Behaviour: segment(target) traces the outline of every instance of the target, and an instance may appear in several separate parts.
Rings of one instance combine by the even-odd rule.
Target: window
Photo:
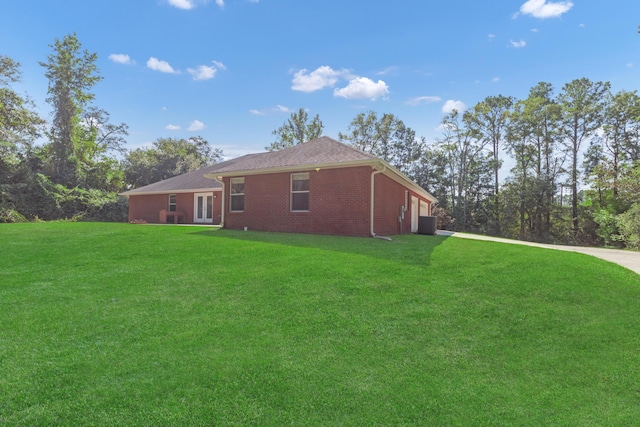
[[[174,212],[177,210],[176,206],[176,196],[175,194],[171,194],[169,195],[168,204],[168,209],[170,212]]]
[[[309,211],[309,173],[296,173],[291,175],[291,211]]]
[[[244,177],[239,178],[230,178],[230,211],[234,211],[239,212],[244,211]]]

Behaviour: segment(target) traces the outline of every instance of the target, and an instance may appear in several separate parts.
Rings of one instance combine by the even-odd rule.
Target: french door
[[[210,193],[196,193],[194,196],[194,223],[213,223],[213,195]]]

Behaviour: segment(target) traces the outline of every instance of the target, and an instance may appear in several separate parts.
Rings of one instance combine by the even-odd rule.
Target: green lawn
[[[435,236],[401,236],[389,242],[383,240],[227,231],[207,228],[88,223],[0,224],[0,426],[7,425],[168,425],[558,425],[637,425],[640,419],[640,277],[621,267],[577,253]]]

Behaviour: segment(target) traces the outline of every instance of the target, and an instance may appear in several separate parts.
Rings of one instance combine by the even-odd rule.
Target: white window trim
[[[293,186],[294,176],[306,176],[306,180],[309,181],[310,177],[310,175],[307,171],[303,173],[292,173],[290,176],[290,211],[293,212],[309,212],[309,209],[303,210],[294,210],[293,207],[293,195],[296,194],[300,194],[305,193],[309,194],[310,190],[295,191],[293,190]],[[310,199],[309,202],[310,204]]]
[[[245,182],[245,181],[244,177],[237,177],[233,178],[230,178],[229,185],[229,211],[232,212],[244,212],[244,198],[245,194],[244,190],[244,186],[243,185],[243,192],[241,193],[233,193],[233,184],[236,183],[240,183],[240,182],[244,185]],[[233,210],[232,206],[233,206],[232,200],[233,196],[243,196],[243,209],[241,210]]]
[[[169,212],[173,212],[177,211],[177,198],[176,194],[169,194],[168,197],[168,210]],[[174,198],[174,202],[172,204],[171,200],[172,196]],[[172,207],[173,205],[174,209],[172,209]]]

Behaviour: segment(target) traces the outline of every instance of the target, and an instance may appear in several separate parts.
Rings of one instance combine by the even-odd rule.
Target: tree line
[[[610,83],[581,78],[569,82],[558,90],[544,81],[531,88],[525,100],[503,95],[490,96],[466,111],[453,111],[442,118],[439,137],[428,142],[394,115],[369,111],[358,114],[337,138],[383,159],[438,198],[437,212],[440,228],[545,242],[640,248],[640,98],[635,91],[612,92]],[[70,34],[50,45],[52,53],[41,64],[49,83],[46,102],[53,108],[49,124],[35,113],[34,101],[12,89],[20,80],[20,64],[0,54],[0,222],[69,218],[126,221],[126,200],[117,193],[184,173],[221,160],[224,154],[200,137],[185,139],[159,138],[146,148],[125,149],[128,125],[111,123],[109,113],[95,105],[94,87],[102,78],[96,65],[97,55],[83,49],[75,34]],[[278,150],[321,136],[324,126],[318,115],[312,117],[301,108],[272,133],[276,140],[265,149]],[[505,173],[503,166],[506,159],[513,167]]]
[[[18,222],[32,220],[78,219],[112,221],[127,221],[127,201],[117,193],[187,172],[220,160],[223,155],[221,150],[212,148],[207,141],[200,137],[185,139],[159,138],[148,147],[129,151],[125,148],[128,126],[124,123],[112,123],[108,112],[95,105],[94,86],[102,80],[96,63],[97,55],[83,48],[75,34],[70,34],[50,45],[52,52],[40,64],[48,81],[47,102],[52,108],[50,124],[35,113],[35,105],[31,99],[18,93],[12,86],[20,82],[20,64],[7,56],[0,55],[0,222]]]
[[[351,122],[346,133],[339,133],[339,138],[359,149],[382,158],[438,198],[439,202],[435,210],[441,228],[542,242],[640,248],[640,96],[634,91],[611,92],[610,83],[580,78],[567,83],[557,93],[550,83],[542,82],[531,88],[526,100],[502,95],[490,96],[464,112],[454,111],[445,115],[441,123],[441,135],[432,142],[420,137],[393,114],[360,113]],[[321,134],[323,126],[318,116],[310,120],[306,111],[301,109],[273,133],[278,139],[266,149],[273,150],[303,142]],[[508,158],[513,167],[502,177],[504,160]]]

